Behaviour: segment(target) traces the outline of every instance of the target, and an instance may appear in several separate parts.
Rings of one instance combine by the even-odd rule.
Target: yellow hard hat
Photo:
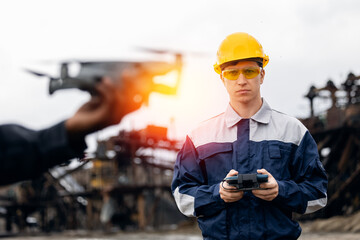
[[[229,35],[221,43],[217,52],[217,61],[214,65],[214,70],[219,74],[221,74],[221,65],[228,62],[239,60],[243,60],[253,58],[258,58],[262,59],[262,64],[264,68],[268,64],[269,58],[264,52],[262,46],[255,38],[250,35],[246,33],[241,32],[237,32]]]

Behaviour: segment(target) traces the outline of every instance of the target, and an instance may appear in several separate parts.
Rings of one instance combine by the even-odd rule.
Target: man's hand
[[[123,114],[117,111],[117,104],[119,104],[120,96],[120,92],[116,88],[114,83],[112,83],[110,79],[104,78],[101,82],[97,84],[96,88],[96,94],[89,101],[79,108],[77,112],[73,116],[67,120],[65,124],[66,128],[70,134],[76,134],[85,135],[103,128],[110,125],[118,123],[121,119]]]
[[[219,191],[221,199],[223,199],[225,203],[226,202],[235,202],[239,200],[243,197],[244,192],[242,191],[238,191],[234,192],[230,190],[231,191],[224,189],[224,188],[237,190],[235,189],[237,188],[233,186],[229,186],[227,182],[225,181],[226,182],[221,182],[220,185]],[[225,176],[227,177],[234,176],[238,174],[238,172],[234,170],[230,170],[230,172]]]
[[[253,195],[259,198],[267,201],[271,201],[277,197],[279,191],[278,184],[276,180],[268,171],[264,169],[261,169],[256,171],[260,174],[267,174],[268,176],[268,182],[264,183],[261,183],[260,186],[261,188],[265,188],[265,190],[252,190]]]
[[[140,95],[145,95],[136,87],[136,83],[140,80],[128,74],[124,73],[121,78],[115,81],[105,76],[95,87],[96,94],[92,96],[90,100],[78,109],[78,111],[70,118],[65,123],[66,128],[70,135],[84,136],[88,134],[112,125],[119,123],[124,116],[140,108],[143,102]]]

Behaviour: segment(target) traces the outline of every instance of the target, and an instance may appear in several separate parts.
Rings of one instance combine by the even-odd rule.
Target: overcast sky
[[[185,52],[183,75],[178,95],[173,97],[152,95],[149,106],[127,116],[119,126],[101,133],[105,135],[119,128],[140,128],[148,124],[168,126],[173,118],[172,131],[177,136],[183,136],[201,121],[223,112],[228,102],[227,94],[212,66],[215,61],[215,54],[220,43],[228,34],[240,31],[249,33],[259,40],[271,59],[266,69],[265,81],[262,87],[262,94],[273,108],[296,117],[306,117],[309,113],[308,101],[302,97],[313,83],[317,87],[323,87],[330,78],[339,86],[345,79],[350,70],[358,76],[360,72],[359,56],[360,52],[360,2],[355,0],[327,1],[296,0],[230,1],[192,0],[172,1],[168,0],[120,1],[103,0],[99,1],[76,1],[72,0],[50,1],[9,0],[0,2],[0,123],[16,122],[32,128],[38,129],[49,126],[70,116],[90,97],[85,93],[75,90],[67,90],[48,96],[48,83],[46,79],[33,77],[23,72],[22,68],[32,65],[46,65],[43,60],[59,61],[69,59],[105,59],[120,60],[135,59],[137,55],[131,51],[138,46],[175,50]],[[316,103],[317,111],[324,110],[327,101],[321,100]],[[190,53],[193,51],[207,53],[201,57]]]

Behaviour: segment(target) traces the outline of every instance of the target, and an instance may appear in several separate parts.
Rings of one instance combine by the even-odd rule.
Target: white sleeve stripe
[[[311,201],[308,202],[307,208],[305,212],[305,214],[312,213],[326,206],[327,202],[327,197],[326,197],[324,198],[323,198]]]
[[[181,213],[189,217],[194,217],[194,204],[195,198],[192,196],[185,194],[180,193],[179,191],[179,187],[177,187],[174,192],[174,198],[177,205]]]

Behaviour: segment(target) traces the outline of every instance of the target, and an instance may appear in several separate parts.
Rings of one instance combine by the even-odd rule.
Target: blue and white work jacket
[[[204,239],[260,239],[264,240],[277,239],[297,239],[301,233],[301,229],[298,223],[292,220],[292,213],[311,213],[325,206],[327,201],[327,176],[318,155],[317,145],[308,131],[297,119],[271,109],[264,99],[260,110],[251,119],[242,119],[229,104],[225,112],[204,122],[189,135],[179,153],[175,164],[172,191],[178,207],[184,215],[197,217],[198,223],[203,235]],[[237,170],[239,174],[250,173],[256,173],[260,168],[265,168],[277,180],[279,188],[279,195],[272,201],[267,201],[257,198],[250,192],[245,192],[243,198],[236,202],[226,204],[219,196],[219,184],[231,169]]]

